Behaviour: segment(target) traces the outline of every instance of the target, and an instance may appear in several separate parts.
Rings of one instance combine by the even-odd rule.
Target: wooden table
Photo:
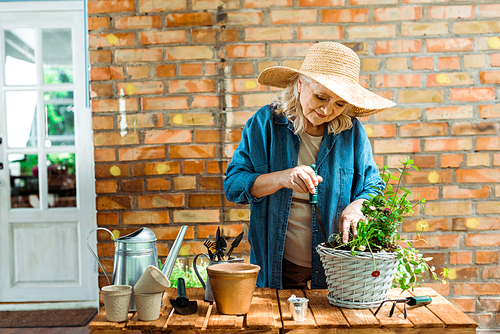
[[[90,323],[91,334],[166,333],[201,333],[224,332],[308,334],[312,333],[355,333],[359,334],[404,333],[439,334],[444,332],[452,334],[475,333],[477,324],[431,288],[419,288],[401,295],[399,290],[391,290],[389,297],[393,299],[411,296],[427,295],[432,297],[432,304],[407,308],[407,320],[403,315],[403,305],[398,303],[393,317],[388,316],[393,303],[386,303],[376,317],[373,315],[376,309],[358,310],[339,308],[329,304],[327,297],[327,290],[279,290],[264,288],[257,288],[254,295],[250,312],[244,316],[219,315],[215,305],[203,301],[204,291],[200,288],[187,288],[187,297],[191,300],[197,300],[199,310],[195,314],[184,316],[173,312],[169,299],[177,297],[177,289],[170,288],[165,292],[160,318],[154,321],[139,321],[135,312],[129,314],[129,320],[121,323],[106,322],[104,309]],[[292,295],[309,298],[309,307],[306,320],[301,322],[292,320],[287,300]]]

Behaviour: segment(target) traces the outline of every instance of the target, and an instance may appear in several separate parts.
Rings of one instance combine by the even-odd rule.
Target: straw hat
[[[355,52],[349,48],[341,44],[333,42],[322,42],[313,45],[309,50],[302,65],[299,70],[294,69],[282,66],[276,66],[265,69],[259,75],[258,82],[263,85],[281,88],[286,88],[290,82],[290,78],[297,73],[305,75],[319,82],[353,106],[351,115],[360,117],[374,114],[396,105],[395,103],[365,89],[359,83],[360,62],[359,58]]]

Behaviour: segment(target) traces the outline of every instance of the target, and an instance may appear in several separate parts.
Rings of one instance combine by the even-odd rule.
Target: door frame
[[[75,24],[72,35],[74,41],[80,41],[81,48],[77,52],[73,46],[73,54],[74,74],[83,79],[74,82],[74,91],[81,92],[74,95],[74,105],[80,115],[75,115],[75,146],[78,146],[79,158],[77,162],[77,173],[84,171],[83,177],[77,176],[80,180],[77,185],[77,206],[87,208],[88,212],[77,216],[79,231],[75,241],[79,248],[79,254],[80,288],[86,290],[78,294],[79,298],[62,298],[55,302],[47,297],[47,301],[39,299],[35,301],[27,301],[5,300],[0,292],[0,311],[82,308],[91,307],[98,307],[99,303],[97,266],[93,258],[86,248],[87,238],[87,232],[96,227],[95,188],[95,178],[92,136],[92,119],[91,110],[87,106],[87,93],[88,81],[86,61],[87,47],[86,14],[84,1],[18,1],[14,2],[0,2],[0,14],[12,13],[55,12],[65,11],[74,15]],[[11,268],[10,257],[10,223],[0,221],[0,255],[0,268]],[[2,192],[6,193],[9,186],[7,178],[9,174],[8,161],[0,161],[4,163],[4,170],[0,170],[0,180],[3,180]],[[5,199],[0,205],[0,218],[10,216],[8,203]],[[0,147],[0,159],[6,160],[5,142]],[[7,131],[5,123],[0,125],[0,133],[6,138]],[[91,247],[96,248],[96,241],[94,237],[90,242]],[[0,95],[0,104],[5,106],[4,97]],[[35,220],[34,213],[25,212]],[[4,70],[0,69],[1,76]],[[4,277],[8,275],[0,275]]]

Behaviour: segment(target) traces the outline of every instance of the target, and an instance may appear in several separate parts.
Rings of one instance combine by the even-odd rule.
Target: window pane
[[[7,132],[8,146],[12,148],[29,147],[37,147],[37,119],[36,115],[37,93],[33,91],[13,91],[11,92],[6,92]]]
[[[59,207],[76,207],[76,192],[75,169],[75,154],[67,153],[55,153],[47,155],[48,188],[49,188],[48,202],[50,208]]]
[[[46,138],[45,145],[48,147],[62,145],[74,145],[75,141],[74,134],[74,115],[73,92],[69,91],[62,91],[60,92],[45,92],[44,96],[45,102],[46,128]]]
[[[35,37],[34,30],[22,28],[23,29],[17,29],[5,30],[4,40],[5,52],[5,81],[6,85],[36,85],[36,71],[34,51],[35,45]]]
[[[10,181],[11,193],[11,208],[36,208],[40,207],[39,202],[38,162],[38,155],[10,154],[8,155],[9,162]]]
[[[72,48],[71,29],[43,29],[42,34],[43,71],[44,83],[49,84],[72,83],[73,81]]]

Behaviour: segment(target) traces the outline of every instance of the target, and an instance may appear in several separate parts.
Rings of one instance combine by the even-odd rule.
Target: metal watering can
[[[157,239],[154,233],[151,229],[144,227],[130,234],[120,237],[116,239],[111,231],[105,228],[98,227],[90,231],[87,238],[87,247],[92,254],[104,273],[109,284],[112,285],[127,285],[134,286],[149,265],[158,266],[158,258],[156,244]],[[115,246],[114,259],[113,274],[111,282],[96,254],[90,247],[89,242],[89,238],[92,232],[97,230],[103,230],[111,234]],[[172,272],[188,226],[182,226],[163,266],[162,271],[169,279]],[[134,297],[132,296],[129,309],[132,311],[136,310]]]

